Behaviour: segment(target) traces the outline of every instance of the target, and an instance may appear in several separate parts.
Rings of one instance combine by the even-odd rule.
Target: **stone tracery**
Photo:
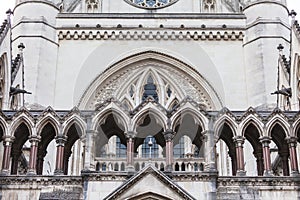
[[[114,66],[108,69],[102,74],[91,84],[86,93],[93,93],[93,96],[88,97],[84,93],[85,103],[83,104],[82,99],[80,104],[88,109],[93,109],[103,102],[107,99],[112,98],[120,100],[127,109],[133,109],[143,101],[143,96],[144,88],[147,83],[147,79],[151,77],[156,88],[157,98],[158,102],[164,107],[168,109],[173,107],[185,98],[189,97],[197,102],[201,104],[209,110],[214,108],[221,102],[213,102],[211,94],[216,93],[210,88],[211,92],[206,90],[211,86],[203,86],[208,84],[201,76],[195,77],[188,76],[182,70],[175,67],[173,63],[168,63],[164,60],[149,59],[147,54],[152,54],[151,52],[148,52],[138,55],[142,57],[146,57],[142,60],[136,61],[129,65],[128,63],[118,71],[113,70]],[[107,77],[103,81],[102,77]]]
[[[131,4],[135,5],[140,8],[153,9],[155,9],[165,7],[176,2],[177,1],[179,0],[125,0]]]

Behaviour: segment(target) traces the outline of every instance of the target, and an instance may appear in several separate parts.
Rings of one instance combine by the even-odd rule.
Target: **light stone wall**
[[[121,181],[104,181],[98,182],[94,181],[88,181],[85,193],[84,198],[88,200],[101,199],[105,198],[107,196],[116,189],[120,186],[121,186],[123,182]]]
[[[138,41],[129,43],[126,41],[104,41],[101,46],[98,44],[97,48],[91,53],[87,59],[81,59],[78,54],[77,59],[86,61],[82,66],[75,66],[77,61],[68,59],[64,56],[62,56],[63,61],[59,61],[59,63],[64,62],[61,66],[74,66],[73,73],[75,74],[70,74],[70,80],[66,85],[65,81],[66,76],[62,74],[57,76],[57,86],[64,83],[65,87],[72,88],[67,94],[63,88],[59,87],[56,93],[56,102],[55,107],[64,108],[69,104],[73,104],[77,105],[83,93],[88,87],[91,82],[90,81],[94,79],[109,66],[120,59],[120,57],[126,57],[135,53],[142,52],[148,50],[152,50],[165,53],[181,60],[185,61],[198,70],[203,77],[209,82],[218,93],[226,106],[230,102],[237,109],[247,106],[244,101],[237,101],[233,99],[243,99],[245,98],[243,83],[238,81],[232,83],[230,78],[225,76],[222,72],[228,74],[233,71],[234,66],[238,66],[243,61],[238,59],[230,59],[234,64],[231,63],[225,64],[223,59],[227,59],[222,49],[219,53],[216,51],[212,52],[214,58],[214,62],[219,64],[218,68],[213,64],[212,59],[208,56],[206,51],[209,47],[206,50],[206,46],[194,42],[186,43],[178,41],[168,41],[164,42],[154,41]],[[229,93],[234,90],[237,90],[241,92],[230,95]],[[83,42],[79,42],[81,50],[85,48]],[[227,49],[234,51],[233,44]],[[222,76],[228,80],[231,82],[222,81]],[[229,52],[227,56],[232,56],[236,53],[231,53]],[[58,70],[61,71],[63,67],[58,66]],[[224,88],[228,88],[229,92],[224,91]],[[211,43],[211,48],[218,49],[213,47]],[[72,47],[67,52],[71,49],[74,49],[73,44]],[[239,48],[237,44],[235,49]],[[182,47],[179,49],[176,47],[178,46]],[[243,52],[237,50],[234,52]],[[74,71],[77,68],[79,72]],[[238,98],[233,95],[239,95]],[[224,97],[224,93],[229,95],[225,96]],[[61,51],[61,55],[65,55]],[[73,64],[69,64],[70,60]],[[77,80],[73,80],[75,76]],[[242,79],[244,77],[237,77]],[[90,49],[88,46],[86,49]],[[99,55],[103,55],[100,58]],[[229,98],[227,101],[226,97]]]
[[[24,51],[25,79],[25,90],[32,92],[32,95],[25,95],[26,102],[30,104],[38,104],[46,106],[49,105],[53,105],[55,83],[56,67],[57,51],[58,45],[56,41],[57,36],[55,28],[56,24],[56,17],[58,10],[54,5],[42,1],[33,3],[27,2],[22,3],[16,6],[14,12],[15,12],[14,19],[14,25],[12,33],[13,43],[13,56],[19,52],[17,47],[21,42],[25,44],[26,51]],[[20,79],[18,83],[16,80],[15,84],[21,84]],[[20,69],[19,73],[21,73]]]
[[[211,200],[216,199],[216,182],[213,180],[209,181],[181,181],[177,182],[178,185],[183,188],[191,194],[194,198],[199,199]]]
[[[6,87],[4,88],[3,99],[4,104],[3,105],[3,109],[8,109],[10,100],[9,93],[10,87],[9,89],[10,80],[11,82],[10,76],[7,75],[11,73],[11,64],[10,60],[12,55],[10,49],[11,49],[10,38],[10,31],[5,35],[1,35],[0,37],[0,41],[2,40],[0,51],[0,57],[2,57],[3,55],[5,67],[5,71],[6,73],[4,82]]]
[[[271,4],[266,1],[263,1],[249,5],[245,8],[244,12],[247,18],[246,23],[247,29],[244,40],[244,46],[246,69],[247,85],[249,105],[253,105],[260,106],[267,109],[273,109],[272,104],[276,103],[276,95],[270,95],[270,93],[275,91],[277,86],[277,80],[278,52],[276,48],[280,44],[286,47],[284,52],[287,56],[289,49],[289,34],[290,34],[288,22],[288,9],[282,4]]]

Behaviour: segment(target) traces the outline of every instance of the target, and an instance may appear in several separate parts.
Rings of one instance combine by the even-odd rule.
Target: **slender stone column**
[[[269,145],[271,142],[271,137],[265,136],[264,136],[260,138],[260,142],[262,143],[263,151],[264,168],[264,176],[269,176],[273,174],[271,169],[271,165],[270,150]]]
[[[206,160],[205,171],[208,172],[216,172],[217,170],[216,171],[215,149],[215,145],[214,132],[211,130],[207,130],[203,132],[203,140],[205,143],[205,156]]]
[[[262,166],[264,166],[263,161],[263,153],[261,152],[257,153],[254,154],[254,155],[256,158],[257,167],[257,171],[259,176],[262,176],[264,171],[264,167]]]
[[[31,143],[30,155],[29,160],[29,168],[27,174],[30,175],[35,175],[37,174],[36,170],[37,154],[38,142],[40,142],[41,137],[39,136],[31,136],[29,139],[29,140]]]
[[[289,172],[288,155],[289,157],[288,152],[283,152],[278,155],[281,157],[282,164],[283,174],[285,176],[289,176],[290,173]]]
[[[296,149],[297,145],[297,137],[289,137],[288,139],[287,137],[287,142],[289,146],[290,159],[291,163],[291,174],[294,175],[298,175],[299,173],[297,157],[297,153]]]
[[[173,166],[172,168],[173,162],[173,142],[174,132],[171,130],[166,130],[168,131],[164,132],[165,142],[166,140],[166,166],[165,171],[168,172],[172,172],[173,170]]]
[[[85,171],[87,172],[91,171],[95,171],[96,168],[95,163],[95,137],[97,136],[98,132],[97,130],[93,130],[92,123],[92,116],[87,116],[86,119],[87,126],[86,133],[81,139],[84,145],[83,146],[84,156],[83,160],[84,164],[84,169],[81,171]]]
[[[83,171],[94,171],[95,169],[95,138],[98,132],[94,130],[87,130],[86,133],[85,138],[82,138],[82,142],[84,143],[84,167]]]
[[[67,137],[63,135],[60,135],[56,137],[57,148],[56,159],[56,167],[54,173],[56,175],[63,175],[64,173],[63,167],[64,151],[64,146],[67,139]]]
[[[2,165],[2,169],[1,174],[4,175],[8,175],[10,170],[9,171],[10,164],[10,160],[12,144],[15,138],[12,136],[5,136],[3,137],[4,141],[3,140],[4,147],[3,158]]]
[[[234,141],[236,146],[236,150],[237,164],[237,175],[242,176],[246,174],[244,167],[244,157],[243,146],[245,138],[242,136],[237,136],[233,138]]]
[[[135,133],[133,132],[128,132],[126,133],[127,141],[127,164],[126,168],[127,168],[126,170],[130,172],[133,172],[135,170],[134,167],[134,141]]]

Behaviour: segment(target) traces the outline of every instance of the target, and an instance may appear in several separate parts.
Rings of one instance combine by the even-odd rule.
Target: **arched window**
[[[184,146],[184,137],[181,137],[178,144],[174,146],[174,157],[177,158],[184,158],[185,153]]]
[[[143,145],[142,146],[142,157],[149,158],[157,158],[159,154],[159,153],[158,149],[159,151],[158,145],[154,137],[152,136],[147,136],[144,141]]]
[[[158,102],[159,100],[157,92],[157,88],[155,84],[154,83],[153,79],[151,75],[149,75],[147,79],[147,82],[144,86],[144,90],[142,98],[143,101],[147,99],[150,96],[156,101]]]
[[[116,157],[122,158],[126,157],[126,147],[125,145],[121,143],[121,141],[119,137],[116,137]]]
[[[138,7],[144,8],[148,9],[147,8],[151,9],[156,8],[161,8],[169,5],[177,1],[178,0],[125,0],[131,4],[133,4]]]

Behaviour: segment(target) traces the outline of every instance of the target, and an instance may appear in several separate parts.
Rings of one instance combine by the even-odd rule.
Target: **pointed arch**
[[[97,130],[98,127],[101,122],[105,121],[106,117],[110,114],[114,114],[112,115],[117,117],[115,118],[119,121],[117,122],[121,122],[125,130],[123,131],[127,132],[129,129],[130,128],[128,123],[130,120],[129,116],[117,105],[113,102],[112,102],[102,110],[96,114],[93,118],[92,123],[92,128],[93,130]]]
[[[36,123],[36,127],[37,135],[41,135],[41,133],[43,129],[48,123],[51,124],[55,131],[55,135],[58,135],[59,131],[59,121],[50,113],[48,114]]]
[[[297,134],[300,130],[300,117],[298,117],[294,122],[292,125],[291,136],[293,136],[298,137],[299,142],[300,141],[300,137],[299,139],[298,134]]]
[[[24,113],[18,116],[14,119],[13,120],[11,125],[10,128],[11,133],[14,133],[19,126],[23,123],[26,125],[29,131],[29,135],[32,135],[34,132],[34,130],[33,130],[35,126],[34,123],[31,118],[30,118],[26,115]]]
[[[2,140],[2,137],[8,134],[8,125],[5,119],[1,116],[0,117],[0,127],[2,130],[2,135],[0,141]]]
[[[94,94],[97,94],[105,85],[109,85],[108,80],[117,80],[113,77],[119,78],[125,74],[127,82],[129,81],[131,76],[129,72],[133,72],[134,70],[150,66],[168,69],[178,75],[177,78],[181,78],[183,73],[188,76],[183,79],[187,81],[188,87],[191,87],[194,92],[199,92],[199,97],[207,104],[210,109],[222,108],[222,99],[224,91],[222,90],[223,86],[218,84],[215,88],[205,77],[213,78],[216,79],[216,75],[219,78],[218,74],[213,65],[209,72],[203,72],[204,75],[199,73],[195,68],[195,67],[183,62],[183,58],[178,59],[165,53],[158,52],[160,50],[154,51],[149,49],[145,50],[139,49],[138,51],[124,52],[122,58],[118,58],[113,61],[107,69],[99,74],[90,85],[82,85],[81,80],[83,76],[78,77],[76,88],[77,88],[84,93],[78,93],[79,96],[75,95],[74,99],[77,101],[80,108],[91,108],[97,99]],[[121,81],[122,88],[124,85],[124,81]],[[189,97],[195,93],[188,93]],[[210,73],[215,70],[217,73]],[[220,90],[218,93],[215,89]],[[85,74],[86,70],[82,73]],[[118,85],[117,88],[121,88]],[[108,96],[114,96],[109,94]],[[217,81],[213,81],[215,82],[220,83]]]
[[[178,124],[180,119],[185,116],[185,115],[190,114],[202,128],[204,130],[208,130],[208,120],[204,115],[202,112],[197,109],[191,104],[189,102],[184,105],[184,106],[180,108],[175,112],[171,118],[171,124],[170,126],[172,130],[174,130],[176,125]]]
[[[287,122],[285,118],[280,115],[275,115],[274,117],[269,120],[265,126],[266,126],[266,130],[267,136],[271,136],[271,131],[277,123],[280,127],[282,127],[285,133],[285,137],[288,137],[290,134],[290,126],[288,122]]]
[[[219,147],[219,151],[220,157],[221,159],[222,157],[226,159],[230,158],[231,162],[231,171],[233,176],[235,176],[237,171],[237,159],[235,142],[234,142],[233,138],[238,135],[238,126],[234,120],[226,113],[223,115],[217,120],[214,128],[215,132],[215,137],[217,140],[216,146]],[[219,163],[222,163],[222,158]],[[225,145],[224,146],[221,144],[225,143]],[[220,168],[219,171],[223,171]]]
[[[25,119],[21,118],[15,123],[16,127],[14,128],[12,133],[15,138],[12,144],[11,152],[11,156],[10,154],[12,160],[11,165],[11,174],[17,174],[21,166],[22,168],[21,172],[26,173],[28,168],[28,164],[24,155],[24,145],[28,139],[31,134],[32,136],[32,128]]]
[[[242,136],[246,135],[245,134],[245,131],[247,127],[251,124],[258,130],[260,138],[261,137],[262,137],[264,133],[264,125],[255,115],[251,114],[252,115],[248,115],[239,125],[239,126],[242,131]]]
[[[223,127],[224,129],[224,124],[227,124],[233,134],[233,136],[237,136],[238,125],[235,120],[230,117],[229,115],[225,114],[218,118],[218,119],[215,123],[214,128],[215,138],[219,139],[221,135]]]
[[[136,131],[136,129],[139,123],[143,118],[144,117],[148,115],[149,114],[153,114],[151,115],[155,116],[156,122],[163,127],[164,130],[167,130],[167,118],[165,114],[154,105],[151,103],[149,103],[138,112],[135,115],[132,119],[133,131]]]
[[[63,135],[66,135],[67,132],[74,123],[77,128],[78,126],[78,131],[80,134],[78,135],[82,136],[85,135],[85,131],[87,128],[87,126],[83,119],[78,115],[76,114],[71,115],[66,121],[65,119],[65,121],[62,125],[62,131]]]
[[[263,130],[258,123],[260,122],[254,121],[255,119],[256,118],[248,117],[241,126],[242,134],[246,139],[245,144],[245,146],[248,141],[253,149],[253,157],[250,153],[245,155],[246,157],[247,155],[249,161],[245,160],[245,164],[246,162],[248,167],[248,162],[250,165],[256,166],[257,175],[262,176],[263,174],[264,169],[263,156],[263,148],[260,139],[263,135]]]

